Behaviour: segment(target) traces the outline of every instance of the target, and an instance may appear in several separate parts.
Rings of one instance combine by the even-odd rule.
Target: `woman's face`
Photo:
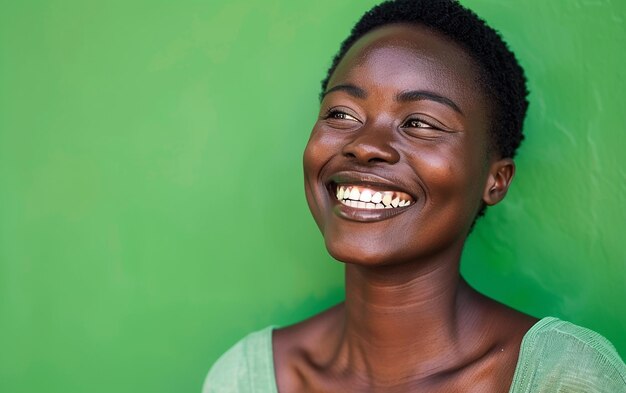
[[[460,252],[465,238],[483,201],[489,204],[498,202],[490,199],[498,185],[507,187],[514,169],[510,160],[499,161],[488,154],[489,106],[477,79],[479,75],[475,64],[458,45],[425,28],[405,25],[389,25],[372,31],[358,40],[346,54],[330,78],[317,120],[304,153],[305,190],[309,207],[322,232],[330,254],[344,262],[373,265],[398,263],[432,257],[443,252]],[[501,177],[501,167],[508,163],[508,179]]]

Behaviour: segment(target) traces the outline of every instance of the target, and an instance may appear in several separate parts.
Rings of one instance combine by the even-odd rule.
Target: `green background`
[[[305,204],[300,157],[317,113],[319,84],[337,47],[361,13],[377,1],[249,1],[116,1],[102,2],[68,1],[4,1],[0,6],[0,392],[197,392],[212,361],[244,334],[270,324],[291,324],[342,299],[342,266],[330,258]],[[604,333],[626,356],[626,132],[625,1],[468,0],[463,2],[501,31],[526,68],[532,93],[526,140],[519,153],[517,178],[505,203],[490,210],[469,239],[463,266],[464,275],[481,291],[535,316],[555,315]]]

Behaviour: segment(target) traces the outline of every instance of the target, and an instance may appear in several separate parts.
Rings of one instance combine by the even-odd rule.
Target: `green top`
[[[610,342],[596,332],[552,317],[546,317],[537,322],[526,334],[522,341],[518,361],[509,393],[540,393],[545,392],[626,393],[626,366]],[[203,387],[203,393],[277,393],[274,370],[272,346],[272,325],[262,330],[249,334],[219,358],[209,372]]]

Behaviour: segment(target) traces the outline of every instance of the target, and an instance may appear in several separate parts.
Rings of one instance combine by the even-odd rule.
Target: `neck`
[[[342,366],[355,371],[363,377],[378,384],[391,384],[406,377],[423,378],[450,366],[451,354],[458,354],[461,332],[458,326],[467,326],[468,322],[472,324],[461,312],[471,290],[460,277],[458,264],[460,253],[456,258],[446,258],[447,262],[424,264],[403,264],[396,266],[380,267],[346,266],[346,297],[344,309],[345,319],[344,331],[336,358]]]

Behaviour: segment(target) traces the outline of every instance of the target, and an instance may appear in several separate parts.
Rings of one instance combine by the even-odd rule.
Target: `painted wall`
[[[338,45],[362,11],[377,2],[372,0],[298,2],[278,0],[84,2],[43,0],[36,2],[2,2],[0,13],[0,392],[198,392],[209,365],[243,334],[267,325],[293,323],[342,299],[342,266],[328,257],[304,201],[300,157],[316,115],[319,83]],[[468,244],[463,269],[469,281],[489,295],[536,316],[555,315],[595,329],[613,341],[622,355],[626,356],[626,132],[625,3],[616,1],[532,0],[517,1],[467,0],[466,4],[500,29],[527,69],[532,93],[526,140],[519,154],[517,179],[505,203],[492,209],[477,227]]]

